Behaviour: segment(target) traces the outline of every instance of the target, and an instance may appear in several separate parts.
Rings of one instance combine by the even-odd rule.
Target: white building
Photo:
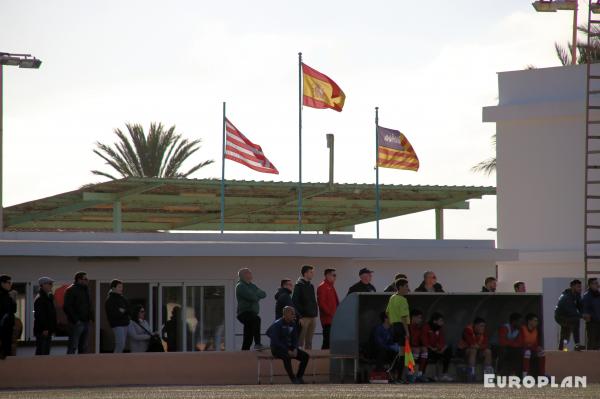
[[[262,332],[273,321],[275,304],[273,296],[283,278],[297,279],[303,264],[316,266],[315,287],[321,282],[324,268],[337,268],[337,292],[342,300],[349,287],[358,280],[358,272],[363,266],[375,270],[373,284],[382,292],[398,273],[406,273],[414,289],[421,281],[424,271],[433,269],[448,292],[477,292],[486,276],[495,276],[497,262],[516,260],[516,251],[496,249],[493,241],[475,240],[393,240],[355,239],[349,234],[241,234],[110,232],[124,230],[150,231],[160,229],[219,228],[219,181],[134,181],[110,182],[7,208],[5,226],[14,231],[0,233],[0,272],[11,275],[19,294],[18,316],[24,323],[23,341],[32,342],[32,307],[38,277],[47,275],[57,280],[57,301],[60,305],[62,292],[78,270],[86,271],[91,281],[91,290],[99,322],[94,327],[92,343],[97,351],[112,350],[112,338],[103,307],[111,279],[117,278],[125,281],[125,294],[132,303],[144,305],[154,330],[159,330],[170,319],[176,321],[177,349],[183,351],[240,349],[242,326],[236,319],[235,287],[238,269],[245,267],[252,269],[256,284],[269,294],[261,303]],[[237,228],[293,230],[296,226],[293,183],[229,182],[225,228],[233,225]],[[352,231],[354,224],[373,220],[373,185],[333,185],[308,183],[306,191],[306,225],[324,231]],[[382,190],[382,215],[388,217],[429,209],[437,209],[438,235],[442,233],[442,209],[468,209],[468,200],[495,193],[493,188],[462,187],[384,186]],[[320,325],[314,345],[320,347]],[[56,232],[61,229],[84,231]]]

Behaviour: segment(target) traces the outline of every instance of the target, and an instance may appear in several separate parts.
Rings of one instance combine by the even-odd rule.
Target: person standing
[[[437,282],[436,274],[432,271],[426,271],[424,274],[424,279],[422,283],[418,286],[415,292],[429,292],[442,293],[444,292],[443,288],[441,284]]]
[[[262,290],[252,283],[253,277],[251,271],[247,268],[243,268],[238,271],[238,276],[239,280],[236,286],[237,312],[237,318],[243,325],[243,339],[242,350],[249,350],[254,339],[254,350],[260,350],[265,349],[261,343],[261,320],[259,316],[259,300],[266,298],[266,292]]]
[[[299,346],[304,349],[308,350],[312,349],[312,343],[318,312],[318,306],[314,287],[311,282],[314,275],[314,267],[309,265],[304,265],[301,269],[301,275],[295,284],[292,296],[292,301],[300,319],[301,329],[299,335]]]
[[[324,270],[324,279],[317,288],[317,297],[320,319],[322,326],[323,335],[322,350],[330,349],[330,333],[333,317],[339,304],[339,299],[335,288],[336,274],[336,269],[329,268]]]
[[[287,306],[294,306],[291,298],[292,292],[294,285],[291,279],[282,279],[280,285],[280,287],[277,291],[274,297],[276,301],[275,312],[275,321],[283,316],[283,309]]]
[[[404,279],[408,280],[407,276],[405,274],[399,273],[400,274],[396,274],[393,281],[385,288],[384,292],[389,292],[393,293],[396,292],[396,288],[395,284],[398,279]]]
[[[515,293],[526,293],[526,287],[525,282],[521,281],[516,281],[513,285],[513,286]]]
[[[582,300],[583,306],[583,317],[586,322],[587,342],[587,350],[600,350],[600,295],[598,279],[596,278],[590,278],[588,281],[588,289],[584,295]]]
[[[487,277],[484,282],[484,286],[482,288],[481,292],[493,293],[496,292],[497,284],[497,279],[494,277]]]
[[[88,352],[88,347],[89,325],[94,318],[88,285],[89,281],[86,272],[77,272],[74,277],[74,283],[69,286],[65,292],[63,309],[70,324],[70,330],[67,354],[74,354],[76,353],[83,354]]]
[[[114,336],[114,353],[122,353],[125,348],[127,337],[128,327],[130,323],[129,308],[129,301],[124,297],[123,292],[124,286],[122,280],[115,279],[110,282],[110,290],[107,298],[105,302],[105,309],[108,321],[112,329]]]
[[[12,280],[10,276],[6,275],[1,275],[0,278],[0,359],[4,359],[12,354],[12,346],[13,330],[15,323],[15,314],[17,309],[16,302],[17,291],[12,290]]]
[[[365,293],[372,292],[376,292],[376,288],[371,284],[373,271],[366,268],[362,268],[359,272],[359,276],[360,280],[349,288],[347,295],[357,292],[358,293],[364,292]]]
[[[580,343],[580,322],[582,318],[582,312],[583,308],[581,296],[582,285],[580,280],[576,279],[570,282],[569,288],[565,289],[558,299],[554,314],[555,321],[559,324],[560,328],[559,350],[563,351],[565,343],[568,343],[572,333],[575,346],[575,350],[579,351],[584,348]]]
[[[295,319],[295,312],[294,308],[290,306],[286,306],[282,311],[283,317],[276,320],[268,329],[266,333],[270,340],[270,347],[273,357],[281,359],[284,363],[284,367],[292,383],[297,384],[304,384],[303,376],[309,360],[309,355],[300,349],[298,343],[298,328]],[[300,363],[297,373],[294,374],[291,363],[291,359],[297,359]]]
[[[52,293],[54,280],[48,277],[43,277],[38,280],[39,288],[39,292],[34,302],[34,334],[36,338],[36,350],[35,355],[49,355],[50,353],[52,338],[56,331],[57,323],[57,317],[53,294]]]
[[[409,291],[408,281],[405,279],[400,279],[396,281],[396,292],[389,297],[388,303],[385,312],[387,314],[391,328],[394,342],[400,347],[404,347],[406,337],[410,338],[410,332],[409,328],[410,320],[410,314],[408,302],[405,296]],[[398,378],[402,375],[404,363],[404,356],[399,355],[399,370],[397,370]]]

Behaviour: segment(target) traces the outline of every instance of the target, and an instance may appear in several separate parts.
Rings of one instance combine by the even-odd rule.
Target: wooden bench
[[[339,360],[350,359],[354,361],[354,368],[353,373],[355,382],[358,368],[358,360],[356,357],[349,355],[321,354],[310,354],[309,362],[312,366],[312,382],[315,383],[317,374],[316,371],[316,364],[315,360],[320,359],[341,359]],[[269,383],[273,385],[273,376],[287,376],[287,374],[275,375],[273,368],[273,361],[281,361],[281,359],[273,357],[271,353],[259,353],[257,356],[257,383],[261,385],[261,361],[265,360],[269,362]],[[340,371],[340,378],[342,383],[344,382],[345,372],[344,363],[342,360]]]

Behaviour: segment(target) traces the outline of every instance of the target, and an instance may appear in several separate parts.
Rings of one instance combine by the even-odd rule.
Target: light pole
[[[534,9],[538,12],[556,12],[560,10],[569,10],[573,11],[572,43],[571,54],[571,59],[574,66],[577,62],[577,31],[578,9],[578,0],[539,0],[532,3]]]
[[[3,69],[4,65],[11,66],[17,66],[21,68],[38,69],[42,62],[29,54],[15,54],[0,52],[0,232],[4,230],[3,205],[3,148],[2,146],[3,140]]]

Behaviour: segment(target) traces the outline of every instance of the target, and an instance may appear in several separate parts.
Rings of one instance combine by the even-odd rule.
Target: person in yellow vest
[[[545,376],[545,355],[543,349],[540,344],[540,336],[538,328],[539,320],[536,314],[530,313],[526,315],[525,321],[525,325],[522,326],[519,334],[521,346],[523,349],[523,378],[530,374],[530,361],[532,356],[536,356],[538,360],[538,376]]]
[[[396,293],[389,298],[388,304],[385,313],[387,314],[392,330],[393,341],[403,348],[405,344],[405,338],[410,337],[409,327],[410,321],[410,314],[408,302],[404,296],[409,292],[408,280],[404,279],[398,279],[396,282]],[[402,370],[404,363],[404,359],[400,357],[396,359],[400,364],[400,368],[398,371],[398,380],[402,374]],[[401,350],[399,353],[403,353]]]

